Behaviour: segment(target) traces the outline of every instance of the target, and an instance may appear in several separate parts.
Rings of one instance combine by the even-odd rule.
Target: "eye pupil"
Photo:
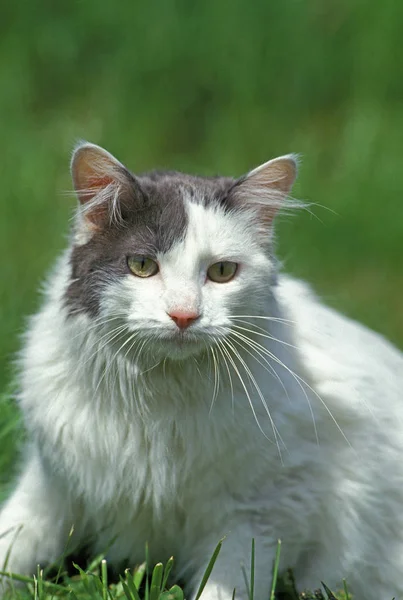
[[[207,271],[207,275],[208,279],[217,283],[225,283],[229,281],[234,277],[236,273],[238,268],[238,264],[234,262],[230,261],[221,261],[211,265]]]
[[[154,260],[145,256],[131,256],[127,257],[127,266],[133,274],[140,277],[146,278],[151,277],[156,274],[159,270],[158,265]]]

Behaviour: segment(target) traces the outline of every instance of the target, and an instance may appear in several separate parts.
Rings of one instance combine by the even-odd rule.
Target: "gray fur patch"
[[[130,195],[120,200],[120,213],[122,218],[120,223],[110,223],[95,233],[86,244],[73,246],[71,257],[71,279],[65,295],[65,301],[70,314],[85,312],[94,316],[98,313],[100,298],[103,288],[115,280],[128,274],[127,257],[131,255],[145,255],[151,258],[156,258],[157,254],[166,252],[186,235],[188,220],[185,205],[186,198],[207,206],[215,202],[227,208],[229,191],[235,183],[233,179],[221,177],[204,178],[191,176],[177,172],[153,171],[134,178]]]

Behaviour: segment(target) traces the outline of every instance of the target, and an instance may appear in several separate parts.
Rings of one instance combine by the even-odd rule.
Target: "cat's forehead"
[[[124,237],[131,240],[131,243],[138,245],[139,252],[152,254],[168,252],[172,246],[176,244],[185,237],[189,226],[190,206],[197,205],[206,209],[214,207],[228,208],[226,202],[229,191],[234,183],[234,179],[222,177],[206,178],[188,175],[176,172],[154,171],[136,177],[144,194],[141,203],[135,198],[126,205],[125,219],[127,226]],[[115,232],[111,231],[107,235],[121,235],[119,229]]]
[[[231,260],[237,262],[241,260],[246,260],[254,246],[255,238],[253,229],[249,227],[250,223],[247,219],[243,219],[238,211],[226,211],[217,203],[206,204],[189,201],[187,208],[187,216],[188,220],[185,235],[166,252],[157,254],[158,260],[164,268],[176,274],[181,274],[185,278],[193,273],[199,273],[200,268],[204,268],[213,262],[224,260]]]
[[[223,203],[227,197],[229,191],[234,184],[235,179],[221,176],[209,177],[194,176],[175,171],[162,171],[154,170],[137,177],[140,183],[142,188],[146,193],[151,202],[164,203],[176,203],[183,204],[190,200],[207,206],[212,203]]]

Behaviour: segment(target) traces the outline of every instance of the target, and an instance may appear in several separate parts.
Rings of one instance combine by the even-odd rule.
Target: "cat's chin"
[[[203,336],[203,334],[190,334],[186,332],[182,333],[174,334],[164,332],[157,340],[153,340],[152,349],[153,357],[158,360],[165,360],[165,359],[182,361],[206,352],[208,348],[212,343],[212,337]]]
[[[173,360],[186,360],[186,359],[200,354],[206,350],[206,344],[201,341],[196,340],[174,339],[164,339],[159,342],[155,351],[161,358],[165,358]]]

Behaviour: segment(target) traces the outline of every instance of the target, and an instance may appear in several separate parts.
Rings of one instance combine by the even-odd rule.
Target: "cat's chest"
[[[130,418],[126,415],[110,411],[96,411],[68,421],[63,430],[57,452],[62,463],[67,477],[75,480],[76,490],[91,502],[95,500],[101,505],[115,504],[119,501],[130,502],[133,506],[147,502],[159,503],[162,496],[166,496],[173,483],[178,484],[183,454],[173,431],[161,427],[159,431],[149,431],[139,419]]]
[[[51,433],[47,430],[43,448],[52,464],[52,468],[63,474],[75,496],[85,499],[86,503],[103,507],[122,505],[129,506],[134,514],[140,507],[149,506],[154,511],[162,510],[162,506],[188,504],[192,497],[203,495],[208,480],[213,487],[221,485],[221,475],[218,469],[220,455],[227,454],[224,438],[217,432],[217,422],[207,416],[202,424],[195,414],[179,424],[177,418],[167,418],[146,422],[134,414],[130,415],[121,409],[84,406],[64,406],[63,415],[59,412]]]

